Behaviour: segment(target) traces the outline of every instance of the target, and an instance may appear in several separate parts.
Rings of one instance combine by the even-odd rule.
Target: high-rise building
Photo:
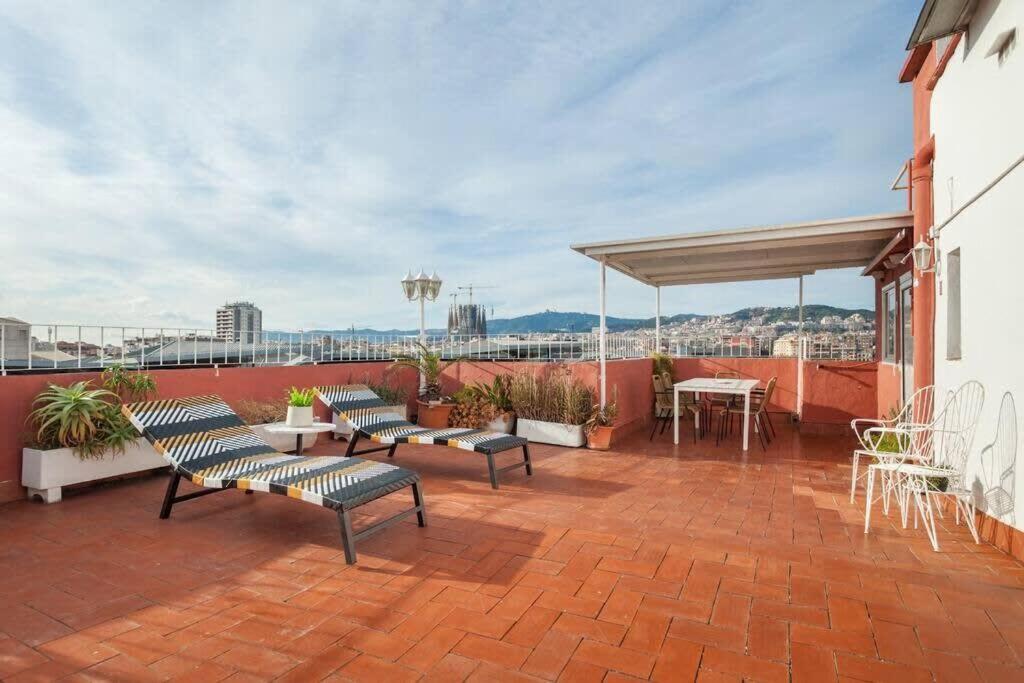
[[[216,337],[234,342],[251,343],[260,343],[262,339],[262,311],[251,302],[238,301],[226,304],[222,307],[218,308],[216,314]]]
[[[487,321],[485,307],[480,304],[466,304],[458,305],[454,304],[449,308],[448,319],[448,331],[449,335],[480,336],[487,334]]]

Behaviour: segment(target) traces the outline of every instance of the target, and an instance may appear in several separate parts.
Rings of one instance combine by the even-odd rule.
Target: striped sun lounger
[[[425,514],[418,473],[384,463],[353,458],[287,455],[274,450],[250,429],[220,397],[213,395],[128,404],[122,407],[123,413],[171,465],[173,471],[160,514],[161,520],[169,517],[173,504],[229,488],[280,494],[332,509],[338,513],[346,562],[355,563],[355,541],[378,531],[415,512],[420,527],[425,526]],[[351,509],[406,487],[411,487],[415,506],[353,534],[350,516]],[[176,497],[182,476],[205,489]]]
[[[527,438],[477,429],[461,428],[431,429],[415,425],[396,413],[382,410],[387,404],[365,385],[337,385],[315,387],[316,392],[321,401],[332,409],[353,431],[346,456],[387,450],[389,458],[393,456],[397,445],[405,443],[439,445],[482,453],[486,459],[492,488],[498,489],[497,474],[524,466],[527,475],[533,475]],[[523,461],[496,469],[494,457],[497,453],[522,448]],[[385,446],[355,451],[355,445],[361,437]]]

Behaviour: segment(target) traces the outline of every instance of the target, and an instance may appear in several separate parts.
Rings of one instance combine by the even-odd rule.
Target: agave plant
[[[441,376],[445,369],[459,362],[460,359],[444,361],[439,353],[432,351],[427,345],[416,341],[415,346],[417,350],[417,355],[402,355],[396,356],[389,371],[403,367],[411,368],[423,375],[425,382],[424,389],[420,392],[420,397],[425,400],[437,400],[442,397]]]
[[[51,384],[37,396],[33,404],[37,406],[30,416],[36,427],[36,438],[41,446],[76,448],[81,452],[90,450],[90,444],[102,436],[103,423],[109,419],[113,406],[111,401],[118,399],[110,390],[93,388],[89,381],[80,381],[66,387]]]

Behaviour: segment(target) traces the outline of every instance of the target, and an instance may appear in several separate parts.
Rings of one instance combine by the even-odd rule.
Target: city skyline
[[[414,17],[398,9],[310,4],[302,13],[266,6],[122,7],[116,24],[88,6],[6,5],[0,12],[0,122],[10,133],[0,144],[0,170],[8,191],[0,200],[0,234],[14,256],[0,273],[0,314],[50,322],[156,324],[207,327],[210,301],[258,299],[281,327],[415,325],[417,311],[402,298],[398,282],[407,269],[437,270],[449,288],[469,281],[501,286],[482,299],[502,318],[540,309],[595,310],[596,270],[567,247],[574,241],[730,227],[903,209],[903,199],[876,179],[891,177],[907,155],[910,99],[890,72],[916,8],[878,1],[847,6],[725,7],[711,1],[689,5],[542,7],[509,15],[487,5],[455,11],[426,7]],[[665,289],[662,310],[716,313],[751,305],[795,304],[796,283],[784,281]],[[872,284],[848,271],[808,277],[807,300],[852,307],[872,306]],[[613,273],[609,276],[609,315],[653,314],[653,293]],[[445,306],[430,306],[427,325],[444,327]]]

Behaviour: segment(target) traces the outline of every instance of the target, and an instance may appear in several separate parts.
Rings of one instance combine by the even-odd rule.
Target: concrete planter
[[[571,447],[579,447],[586,443],[586,439],[583,426],[548,422],[518,418],[516,422],[516,435],[526,437],[529,441]]]
[[[44,450],[23,448],[22,485],[26,487],[29,498],[40,497],[44,503],[61,502],[63,486],[85,483],[112,477],[165,467],[169,464],[143,437],[126,446],[124,454],[115,455],[108,453],[98,459],[80,459],[71,448]]]
[[[335,428],[333,433],[335,439],[342,438],[348,439],[351,435],[352,431],[344,422],[338,418],[337,414],[333,414],[332,418]],[[398,405],[386,406],[378,409],[379,412],[386,412],[398,414],[404,419],[408,420],[407,407],[405,404]]]
[[[291,427],[308,427],[312,425],[313,421],[313,410],[312,406],[288,406],[285,423]]]

